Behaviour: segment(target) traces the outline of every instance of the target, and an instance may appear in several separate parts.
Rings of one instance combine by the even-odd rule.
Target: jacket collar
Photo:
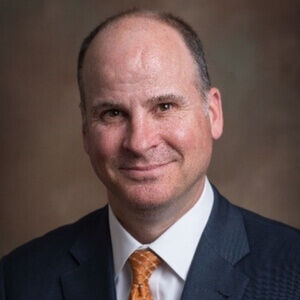
[[[104,209],[100,210],[90,219],[84,224],[80,224],[83,228],[80,232],[77,240],[70,250],[70,253],[78,265],[73,270],[61,276],[61,281],[64,295],[67,300],[71,299],[76,300],[116,299],[115,292],[113,264],[112,251],[110,235],[108,225],[108,210],[106,206]]]
[[[181,300],[196,299],[223,299],[225,298],[240,299],[249,280],[238,268],[238,262],[249,253],[249,246],[246,232],[242,216],[238,208],[232,205],[214,189],[214,205],[208,222],[198,246],[188,275]]]

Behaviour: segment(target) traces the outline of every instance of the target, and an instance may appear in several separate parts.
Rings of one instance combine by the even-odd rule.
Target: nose
[[[159,130],[155,123],[155,121],[150,119],[143,115],[139,115],[130,118],[130,121],[128,125],[126,134],[124,139],[123,146],[125,149],[130,151],[138,155],[141,155],[148,151],[149,149],[154,148],[159,144]]]

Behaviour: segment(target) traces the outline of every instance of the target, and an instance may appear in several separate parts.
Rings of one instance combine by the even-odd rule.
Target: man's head
[[[82,107],[84,145],[98,176],[108,189],[109,201],[116,215],[120,218],[130,211],[147,211],[164,209],[178,216],[196,201],[201,193],[212,150],[212,140],[218,138],[222,132],[222,113],[220,95],[217,89],[208,87],[201,81],[202,91],[199,90],[199,68],[180,32],[168,24],[143,13],[121,17],[105,26],[91,41],[85,55],[80,73],[80,83],[86,107]],[[204,100],[204,93],[207,105],[203,106]]]

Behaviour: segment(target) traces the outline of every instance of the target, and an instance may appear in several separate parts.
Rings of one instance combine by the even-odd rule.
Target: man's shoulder
[[[215,196],[217,211],[214,215],[214,219],[218,226],[218,232],[224,231],[227,237],[231,238],[234,233],[235,232],[239,239],[243,238],[243,243],[247,242],[247,247],[249,250],[249,254],[245,260],[250,259],[253,265],[256,265],[264,261],[272,261],[273,264],[282,261],[293,263],[298,263],[300,269],[300,230],[279,222],[260,215],[256,213],[231,203],[214,188]],[[212,233],[217,234],[216,229]]]
[[[286,245],[290,248],[295,249],[300,249],[300,230],[283,223],[263,216],[259,214],[254,212],[231,203],[214,188],[215,192],[215,198],[222,203],[222,209],[229,208],[225,210],[228,218],[239,215],[241,216],[250,247],[250,250],[258,249],[262,247],[265,248],[269,247],[275,251],[277,250],[283,250],[282,247]],[[230,211],[234,213],[232,215]],[[231,222],[233,220],[228,220]]]
[[[54,261],[66,253],[75,242],[82,231],[93,231],[99,220],[105,216],[107,208],[105,207],[92,212],[73,223],[62,226],[51,231],[20,246],[7,255],[3,257],[2,262],[21,266],[22,265],[27,264],[33,266],[35,262],[39,264],[42,263],[48,264],[52,261]]]
[[[43,299],[45,291],[50,294],[49,299],[61,299],[62,292],[61,291],[60,279],[64,274],[68,274],[78,266],[78,259],[87,257],[86,254],[90,254],[88,246],[92,244],[97,246],[96,251],[106,246],[104,237],[107,226],[107,207],[91,213],[72,224],[66,225],[56,229],[17,248],[7,255],[3,257],[0,263],[0,298],[6,299],[5,293],[11,299]],[[81,245],[88,245],[86,247]]]
[[[277,299],[280,295],[282,299],[296,299],[300,294],[300,238],[300,231],[297,229],[277,221],[265,217],[245,209],[233,205],[233,209],[237,210],[242,217],[248,244],[249,251],[237,264],[238,269],[249,278],[249,283],[245,291],[245,298],[250,299],[254,297],[260,298],[264,295],[269,298]]]
[[[272,272],[270,268],[278,274],[288,270],[300,274],[300,230],[297,229],[285,224],[260,215],[256,213],[232,204],[230,204],[233,209],[237,211],[242,217],[250,252],[241,263],[244,264],[245,270],[256,272],[260,269],[270,273]],[[288,275],[286,271],[285,276]]]
[[[288,251],[291,255],[294,252],[295,255],[299,256],[300,250],[300,230],[299,230],[281,222],[270,219],[248,210],[243,208],[238,207],[238,208],[242,215],[244,220],[245,227],[247,234],[250,248],[253,250],[262,248],[270,250],[269,253],[273,253],[276,255],[284,250]]]

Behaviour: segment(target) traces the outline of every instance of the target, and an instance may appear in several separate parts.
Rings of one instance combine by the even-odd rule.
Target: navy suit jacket
[[[182,295],[182,300],[239,299],[300,299],[300,238],[299,231],[232,205],[215,190],[215,199],[211,215],[201,238],[191,265]],[[71,300],[116,300],[112,251],[108,222],[108,208],[104,208],[94,212],[73,224],[62,227],[17,249],[2,259],[0,267],[0,300],[58,300],[62,299]]]

